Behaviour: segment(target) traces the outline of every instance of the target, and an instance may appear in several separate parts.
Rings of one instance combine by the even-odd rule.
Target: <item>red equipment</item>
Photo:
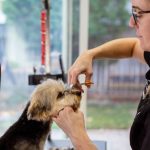
[[[58,79],[62,79],[64,82],[66,77],[65,78],[63,67],[61,56],[59,58],[60,66],[62,73],[60,74],[51,74],[50,71],[50,25],[49,23],[50,13],[49,9],[50,10],[49,4],[50,0],[42,0],[44,7],[41,12],[41,44],[41,61],[40,74],[36,74],[36,71],[37,73],[35,66],[33,69],[34,74],[33,75],[29,75],[29,85],[35,85],[39,84],[44,80],[48,79],[49,78]]]

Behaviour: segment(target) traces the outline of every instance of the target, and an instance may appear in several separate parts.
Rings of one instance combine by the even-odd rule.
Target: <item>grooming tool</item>
[[[69,84],[71,85],[67,86],[67,90],[71,90],[75,88],[78,89],[83,93],[84,92],[82,88],[82,85],[84,85],[88,88],[90,88],[92,84],[94,84],[92,81],[88,80],[82,83],[76,84]]]
[[[83,83],[80,83],[80,85],[84,85],[88,87],[89,89],[93,83],[94,84],[92,81],[88,80]]]

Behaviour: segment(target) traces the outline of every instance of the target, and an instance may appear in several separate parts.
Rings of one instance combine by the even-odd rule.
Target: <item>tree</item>
[[[120,0],[122,1],[116,0],[90,0],[90,8],[89,27],[89,46],[90,48],[99,45],[104,42],[116,37],[122,33],[123,32],[124,32],[127,27],[128,22],[129,18],[129,14],[127,8],[127,4],[128,0]]]
[[[126,30],[129,14],[126,8],[128,0],[90,0],[89,26],[89,48],[97,46],[106,41],[116,37]],[[39,51],[40,47],[40,11],[42,8],[42,0],[25,0],[27,1],[19,0],[5,0],[3,6],[4,10],[7,15],[9,22],[16,25],[18,30],[23,33],[25,39],[28,43],[29,47],[27,48],[30,50]],[[61,36],[62,28],[61,30],[62,14],[61,8],[62,4],[62,0],[51,0],[51,48],[59,50],[61,49]],[[73,49],[78,49],[78,42],[75,42],[78,40],[79,28],[79,0],[73,0]]]
[[[3,4],[3,9],[7,16],[8,20],[8,24],[12,24],[16,26],[19,32],[23,34],[24,38],[28,44],[29,45],[28,50],[31,51],[31,50],[35,51],[39,51],[40,49],[40,42],[41,38],[40,33],[40,12],[43,6],[42,5],[42,0],[24,0],[26,1],[20,0],[5,0]],[[61,48],[61,35],[60,37],[61,31],[61,27],[60,23],[61,19],[61,0],[56,0],[58,1],[51,1],[51,11],[50,9],[51,17],[51,41],[52,45],[50,46],[54,49],[56,49],[60,50]],[[56,37],[57,35],[57,39],[56,41]],[[59,33],[59,37],[58,35]]]
[[[97,46],[120,35],[120,34],[126,30],[129,18],[129,14],[127,8],[127,4],[128,0],[120,0],[122,1],[116,0],[89,0],[90,4],[89,7],[89,48],[92,48]],[[73,61],[75,60],[78,55],[77,49],[78,50],[79,48],[79,14],[80,0],[73,0]]]

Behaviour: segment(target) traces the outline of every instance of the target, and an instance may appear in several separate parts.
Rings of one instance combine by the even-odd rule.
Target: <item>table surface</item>
[[[49,143],[48,147],[51,148],[52,147],[54,147],[57,148],[55,147],[60,148],[72,148],[72,144],[70,140],[53,140],[51,144]],[[93,143],[95,143],[96,147],[97,145],[98,150],[107,150],[107,145],[105,141],[94,140]]]

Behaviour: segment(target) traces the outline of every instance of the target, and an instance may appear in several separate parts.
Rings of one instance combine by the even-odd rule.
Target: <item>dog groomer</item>
[[[130,18],[129,23],[130,27],[135,28],[136,32],[137,38],[126,38],[114,40],[106,43],[98,47],[86,51],[80,55],[69,70],[68,79],[70,84],[78,84],[78,76],[82,73],[84,73],[86,77],[86,80],[90,80],[92,76],[93,71],[92,70],[92,63],[94,59],[109,58],[113,58],[117,59],[124,58],[136,58],[142,62],[147,63],[150,67],[150,0],[131,0],[132,4],[132,15]],[[137,111],[137,113],[133,122],[130,133],[130,143],[132,150],[150,150],[150,94],[148,89],[150,88],[150,69],[146,74],[146,78],[147,82],[142,95]],[[84,118],[82,112],[75,112],[70,108],[66,107],[63,111],[61,111],[58,117],[53,119],[64,131],[70,138],[76,150],[95,150],[96,148],[92,143],[87,134],[85,129],[84,122]]]

